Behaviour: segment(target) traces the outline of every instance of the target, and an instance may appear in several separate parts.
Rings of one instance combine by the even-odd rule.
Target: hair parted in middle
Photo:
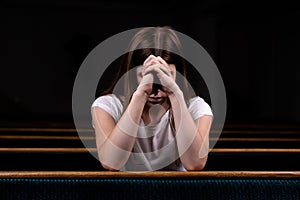
[[[146,27],[137,32],[132,39],[129,45],[127,53],[123,55],[118,71],[113,81],[113,84],[101,93],[100,96],[112,93],[117,83],[123,75],[125,77],[123,82],[124,89],[123,94],[119,94],[124,96],[124,104],[126,108],[130,100],[131,96],[138,86],[137,79],[135,73],[126,73],[137,67],[143,65],[143,63],[150,55],[159,56],[163,59],[169,64],[174,64],[176,67],[176,71],[182,75],[177,77],[176,82],[182,84],[179,84],[186,100],[190,99],[193,96],[189,88],[187,78],[187,66],[185,61],[182,57],[182,49],[180,41],[174,30],[169,27]]]

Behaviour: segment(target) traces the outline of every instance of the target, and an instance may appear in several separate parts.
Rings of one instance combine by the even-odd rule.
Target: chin
[[[153,102],[147,101],[146,105],[150,107],[154,105],[161,105],[164,103],[160,102]]]

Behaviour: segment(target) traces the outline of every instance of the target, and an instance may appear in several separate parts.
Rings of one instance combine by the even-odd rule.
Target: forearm
[[[199,170],[203,168],[205,164],[208,151],[208,134],[199,132],[202,128],[199,129],[198,125],[192,117],[188,109],[182,93],[178,88],[169,96],[173,113],[176,132],[176,140],[181,162],[182,162],[186,169],[191,170]]]
[[[145,104],[142,97],[138,95],[133,94],[131,101],[128,106],[124,113],[118,122],[109,135],[101,145],[97,145],[98,147],[99,158],[101,163],[111,168],[119,170],[127,161],[133,148],[138,130],[143,108]]]

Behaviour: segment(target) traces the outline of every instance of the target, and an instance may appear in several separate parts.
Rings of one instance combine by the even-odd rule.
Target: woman
[[[209,134],[212,121],[212,113],[208,104],[201,98],[192,95],[186,78],[187,74],[186,63],[180,55],[181,51],[181,44],[176,34],[172,29],[165,27],[149,27],[141,30],[133,37],[129,47],[129,52],[125,55],[113,84],[96,99],[92,106],[93,125],[95,129],[97,149],[100,162],[105,169],[113,171],[142,171],[165,170],[187,171],[203,169],[206,163],[209,149]],[[113,94],[113,90],[122,78],[124,89],[121,93]]]

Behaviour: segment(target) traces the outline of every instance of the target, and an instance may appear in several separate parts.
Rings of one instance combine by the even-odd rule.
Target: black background
[[[299,55],[300,39],[300,8],[294,3],[286,1],[278,3],[257,2],[253,1],[232,1],[206,0],[194,2],[158,1],[137,2],[133,1],[83,0],[52,0],[36,1],[7,0],[0,3],[0,42],[1,46],[0,79],[0,120],[36,119],[59,120],[72,120],[72,87],[78,69],[84,59],[92,49],[104,40],[113,35],[129,29],[147,26],[159,26],[170,25],[176,30],[188,35],[200,43],[208,52],[216,63],[223,78],[227,94],[228,102],[227,123],[282,123],[295,124],[300,122],[299,113],[300,94],[298,90],[300,69]]]

